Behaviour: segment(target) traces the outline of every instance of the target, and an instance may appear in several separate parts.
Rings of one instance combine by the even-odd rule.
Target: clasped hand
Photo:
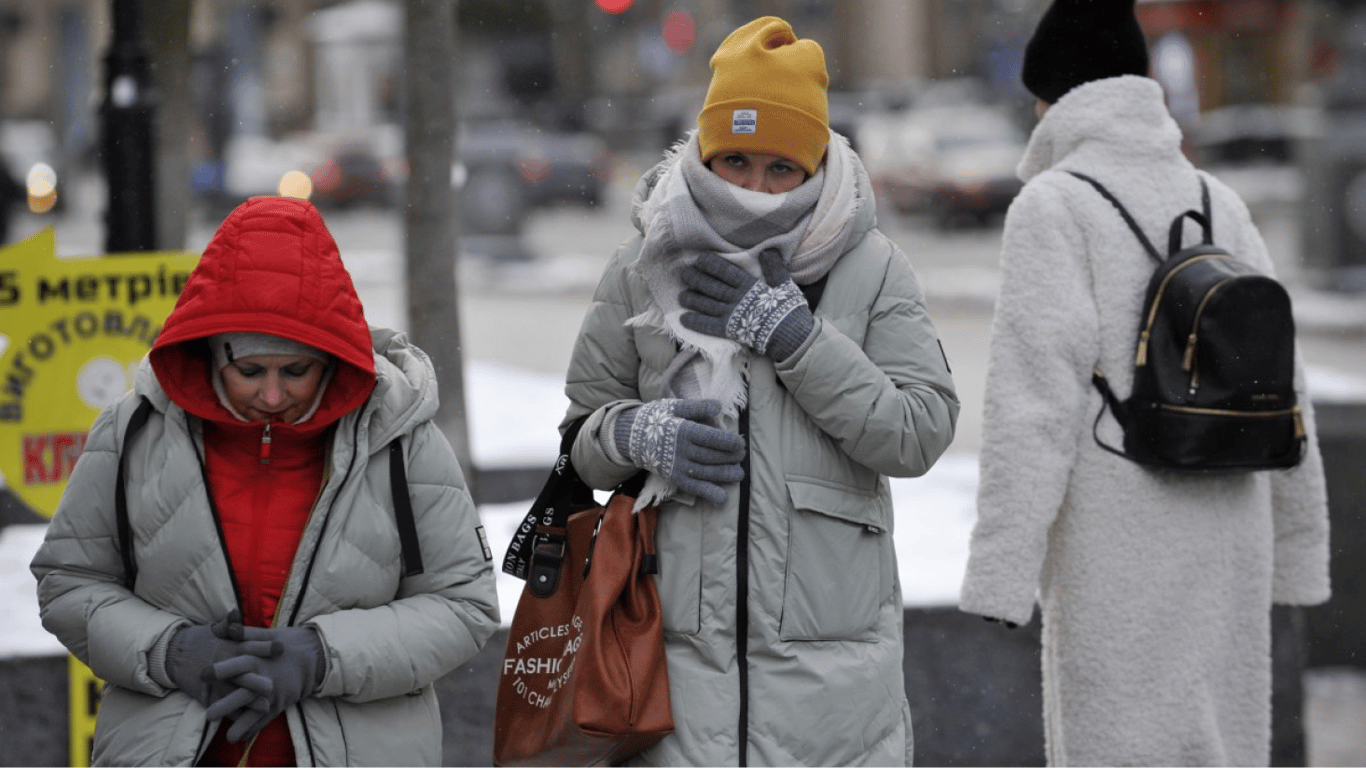
[[[274,718],[302,699],[317,691],[326,669],[323,647],[317,631],[309,626],[270,629],[244,626],[235,610],[226,617],[210,625],[194,625],[180,630],[172,637],[167,658],[167,674],[180,688],[206,705],[206,720],[233,719],[226,736],[230,742],[239,742],[252,737]]]
[[[791,278],[778,251],[770,248],[760,253],[759,260],[764,279],[760,281],[740,267],[713,253],[704,253],[692,263],[680,268],[680,279],[687,287],[679,296],[680,305],[688,310],[679,318],[683,326],[700,333],[734,340],[778,362],[785,360],[798,349],[810,334],[814,324],[814,318],[804,296]]]
[[[203,676],[220,682],[229,681],[237,686],[235,690],[209,707],[206,716],[209,720],[233,717],[234,721],[227,734],[228,741],[238,742],[251,737],[278,715],[318,689],[325,670],[324,652],[317,631],[308,626],[266,629],[235,624],[228,627],[230,636],[244,640],[269,642],[272,652],[268,655],[245,653],[214,664]]]

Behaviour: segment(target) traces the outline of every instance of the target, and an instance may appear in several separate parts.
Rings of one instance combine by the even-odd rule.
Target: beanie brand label
[[[755,134],[757,131],[757,110],[753,109],[737,109],[733,111],[732,120],[732,134]]]

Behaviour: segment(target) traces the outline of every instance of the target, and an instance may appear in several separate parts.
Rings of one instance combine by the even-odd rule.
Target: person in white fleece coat
[[[1200,174],[1181,153],[1181,133],[1166,107],[1160,84],[1147,77],[1147,50],[1132,12],[1133,0],[1110,3],[1055,1],[1026,50],[1024,83],[1041,101],[1041,116],[1018,169],[1025,186],[1007,215],[987,374],[978,509],[959,608],[1010,624],[1030,622],[1037,594],[1042,616],[1043,716],[1049,765],[1267,765],[1270,756],[1271,604],[1318,604],[1329,597],[1327,505],[1322,465],[1301,361],[1297,356],[1296,387],[1308,434],[1307,455],[1294,469],[1216,476],[1177,475],[1145,468],[1099,448],[1091,431],[1103,401],[1091,382],[1093,368],[1104,371],[1121,400],[1130,391],[1141,302],[1154,266],[1114,207],[1070,170],[1090,175],[1109,188],[1157,242],[1175,216],[1200,204]],[[1274,266],[1244,203],[1227,186],[1208,176],[1215,242],[1269,274]],[[1100,420],[1100,439],[1117,446],[1123,438],[1113,417]]]

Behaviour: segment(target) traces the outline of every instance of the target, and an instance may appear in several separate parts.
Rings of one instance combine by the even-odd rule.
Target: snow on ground
[[[60,655],[67,651],[40,625],[36,595],[36,583],[29,571],[28,566],[43,537],[46,525],[11,525],[0,529],[0,657]]]
[[[1306,370],[1307,387],[1313,401],[1318,402],[1322,401],[1337,403],[1366,403],[1366,380],[1354,375],[1333,370],[1308,366]]]
[[[956,605],[967,558],[970,533],[975,519],[977,456],[950,452],[923,478],[892,479],[891,486],[896,514],[894,533],[904,600],[908,606]],[[479,466],[545,466],[548,473],[558,448],[557,426],[568,405],[560,381],[535,374],[475,361],[467,369],[471,440],[474,463]],[[39,624],[34,581],[27,567],[42,538],[44,525],[16,525],[0,529],[0,655],[41,655],[65,652]],[[495,568],[532,500],[517,503],[482,506],[480,511],[495,555]],[[1310,389],[1317,398],[1363,401],[1366,397],[1366,381],[1313,368],[1308,371]],[[498,588],[504,623],[510,620],[523,582],[498,572]]]

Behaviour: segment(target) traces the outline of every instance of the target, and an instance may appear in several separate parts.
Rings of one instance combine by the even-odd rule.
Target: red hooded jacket
[[[176,404],[203,421],[205,472],[231,572],[245,623],[254,626],[287,626],[291,617],[274,615],[302,533],[321,486],[333,424],[345,414],[363,405],[376,383],[371,338],[358,295],[318,210],[304,200],[262,197],[249,200],[231,212],[213,236],[150,352],[151,364],[163,389]],[[271,424],[269,462],[261,461],[265,424],[239,422],[220,402],[212,385],[212,363],[205,337],[222,332],[261,332],[291,338],[336,356],[338,366],[313,417],[299,425]],[[285,716],[274,719],[250,745],[247,765],[294,765],[295,757]],[[238,765],[248,745],[227,743],[223,725],[200,763]]]

